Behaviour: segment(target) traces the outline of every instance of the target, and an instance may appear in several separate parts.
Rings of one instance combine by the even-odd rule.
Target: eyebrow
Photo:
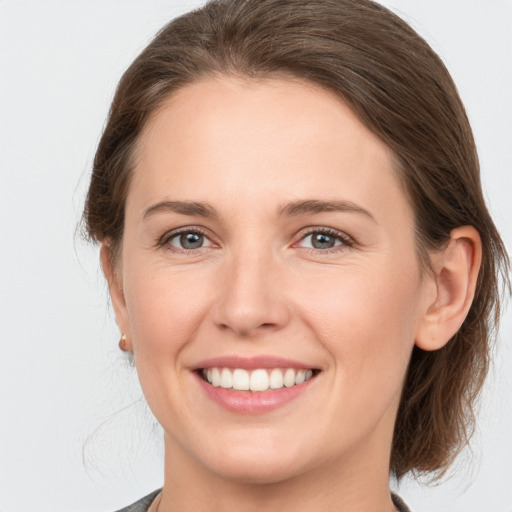
[[[352,202],[343,200],[337,200],[327,201],[310,199],[312,200],[300,200],[289,203],[279,208],[277,212],[279,216],[296,216],[327,212],[352,212],[362,214],[366,216],[375,222],[376,220],[371,213],[367,210]]]
[[[142,217],[145,221],[149,217],[157,213],[172,212],[183,215],[204,217],[207,218],[217,218],[218,214],[213,207],[206,203],[186,201],[162,201],[151,206],[144,210]]]
[[[328,212],[350,212],[362,214],[366,216],[375,222],[377,222],[370,212],[354,203],[344,200],[334,200],[330,201],[312,199],[308,200],[300,200],[288,203],[277,208],[277,216],[297,216]],[[151,206],[144,210],[143,215],[144,220],[158,213],[171,212],[191,216],[197,216],[205,218],[220,218],[215,209],[207,203],[202,202],[184,201],[162,201]]]

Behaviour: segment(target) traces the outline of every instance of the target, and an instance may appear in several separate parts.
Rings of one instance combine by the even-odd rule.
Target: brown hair
[[[454,228],[464,225],[474,226],[480,234],[483,247],[483,260],[473,304],[461,329],[444,348],[430,353],[414,348],[396,422],[391,459],[391,470],[398,479],[409,471],[443,473],[469,439],[474,423],[473,407],[487,373],[491,341],[499,320],[500,300],[500,273],[504,283],[508,283],[508,260],[504,246],[487,210],[481,190],[478,159],[469,122],[453,81],[442,62],[429,45],[402,20],[380,5],[369,0],[214,0],[199,9],[177,18],[163,28],[123,75],[113,101],[106,126],[95,156],[92,176],[84,213],[87,231],[92,240],[108,242],[116,255],[122,240],[125,201],[132,171],[131,161],[138,136],[148,118],[177,89],[207,76],[230,74],[258,78],[285,76],[306,80],[333,91],[353,109],[363,123],[393,150],[399,175],[415,212],[418,252],[424,267],[428,267],[428,252],[442,248]]]

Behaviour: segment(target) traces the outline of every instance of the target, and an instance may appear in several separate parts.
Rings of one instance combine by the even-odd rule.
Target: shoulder
[[[159,489],[146,496],[134,503],[116,512],[147,512],[149,507],[160,491]]]

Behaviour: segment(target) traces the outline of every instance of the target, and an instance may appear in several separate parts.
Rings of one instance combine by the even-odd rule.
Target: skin
[[[159,512],[203,510],[222,511],[394,511],[389,494],[389,463],[393,428],[406,369],[414,343],[428,351],[443,346],[461,324],[472,300],[480,256],[478,234],[468,226],[454,231],[445,251],[432,256],[436,275],[421,273],[414,238],[414,215],[393,168],[391,151],[334,94],[309,84],[276,79],[257,81],[223,76],[198,82],[179,90],[149,120],[138,142],[135,168],[126,203],[125,226],[120,260],[114,269],[107,240],[101,254],[119,326],[135,356],[138,374],[148,403],[165,432],[165,480]],[[298,398],[273,411],[258,415],[239,414],[220,407],[204,394],[191,368],[203,359],[230,355],[249,356],[268,355],[297,359],[321,371]],[[338,211],[277,212],[285,205],[305,200],[346,202],[351,208]],[[179,213],[157,205],[167,201],[204,202],[217,213],[213,216]],[[184,249],[174,231],[183,228],[205,233],[203,247]],[[313,247],[311,233],[328,228],[337,245],[330,249]]]

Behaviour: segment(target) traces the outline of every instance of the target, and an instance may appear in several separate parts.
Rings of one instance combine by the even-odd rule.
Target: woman
[[[120,348],[133,353],[142,389],[165,434],[165,486],[126,510],[158,512],[197,510],[407,510],[405,504],[389,492],[389,473],[400,479],[406,472],[442,474],[466,442],[472,428],[472,406],[487,372],[490,337],[499,317],[499,273],[507,274],[506,252],[482,198],[475,146],[464,109],[446,69],[428,45],[401,20],[375,2],[347,0],[214,1],[168,24],[127,70],[119,85],[95,159],[85,214],[90,237],[101,244],[101,259],[121,335]]]

